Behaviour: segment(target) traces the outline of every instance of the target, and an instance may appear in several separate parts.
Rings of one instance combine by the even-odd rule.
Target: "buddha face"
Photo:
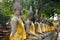
[[[35,15],[35,20],[37,23],[38,19],[38,15]]]
[[[22,10],[22,8],[18,8],[14,9],[14,14],[19,15],[20,15],[20,14]]]
[[[30,13],[28,18],[30,19],[28,20],[33,20],[34,14],[32,13]]]
[[[20,15],[20,11],[16,10],[18,11],[15,11],[16,16],[17,15]]]
[[[16,1],[13,6],[13,10],[15,15],[20,15],[21,11],[22,11],[22,7],[19,2],[20,1]]]

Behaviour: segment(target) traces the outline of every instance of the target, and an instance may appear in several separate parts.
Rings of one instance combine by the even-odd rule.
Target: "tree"
[[[14,1],[6,0],[2,0],[2,2],[0,2],[0,23],[5,29],[5,26],[8,24],[6,24],[10,19],[13,14],[12,8],[13,2]]]
[[[31,6],[33,7],[33,11],[35,15],[36,12],[37,10],[37,12],[39,15],[39,16],[43,15],[41,16],[48,17],[48,18],[52,15],[53,15],[54,12],[59,13],[60,13],[60,0],[20,0],[20,2],[23,8],[22,13],[24,16],[26,20],[29,12],[30,5]],[[2,2],[0,2],[0,17],[2,18],[4,18],[0,20],[1,21],[0,24],[4,24],[9,20],[10,20],[10,19],[13,15],[13,9],[12,11],[13,3],[16,1],[14,0],[2,0]],[[5,19],[7,18],[8,20],[6,21]],[[4,20],[6,22],[4,23],[3,23]],[[8,16],[9,18],[6,17]],[[56,9],[56,10],[55,11],[55,9]],[[2,15],[2,16],[1,17],[1,15]],[[2,20],[3,20],[3,21],[2,21]]]

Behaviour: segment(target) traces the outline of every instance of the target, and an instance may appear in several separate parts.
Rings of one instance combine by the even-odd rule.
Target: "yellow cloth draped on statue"
[[[56,23],[54,21],[53,23],[52,30],[55,30]]]
[[[29,29],[31,33],[35,34],[35,28],[33,22],[32,22]],[[29,35],[27,32],[27,37],[31,38],[32,36],[33,35]]]
[[[45,25],[46,29],[45,27],[46,31],[47,32],[48,32],[48,28],[47,27],[49,26]]]
[[[37,28],[38,30],[37,31],[38,33],[42,33],[41,26],[40,28],[40,23],[37,22],[37,26],[38,24]]]
[[[55,27],[53,26],[51,26],[51,31],[55,31]]]
[[[46,28],[44,24],[42,24],[42,32],[46,32]]]
[[[47,27],[47,32],[51,31],[51,27],[49,25],[45,26]]]
[[[20,17],[18,20],[17,28],[16,26],[16,32],[14,36],[11,35],[10,38],[10,40],[22,40],[26,39],[26,34],[23,22],[22,21]]]

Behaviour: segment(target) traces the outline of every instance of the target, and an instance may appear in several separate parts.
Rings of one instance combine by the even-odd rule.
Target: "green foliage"
[[[0,2],[0,23],[3,27],[7,25],[6,24],[10,19],[13,14],[12,8],[13,2],[14,1],[6,0],[2,0],[2,2]]]
[[[10,18],[11,17],[7,16],[0,14],[0,23],[3,27],[7,25],[6,23],[9,21]]]
[[[5,15],[9,15],[9,16],[13,14],[12,9],[13,2],[8,0],[2,0],[1,5],[1,12]]]
[[[23,14],[25,19],[27,19],[29,12],[29,7],[32,6],[33,7],[33,11],[35,14],[37,9],[37,12],[40,11],[41,14],[42,12],[42,16],[50,18],[49,17],[55,12],[59,14],[60,12],[60,1],[58,0],[20,0],[21,6],[22,4],[23,10],[22,9],[23,13],[22,11]],[[2,2],[0,2],[0,15],[1,19],[0,20],[0,24],[2,24],[6,25],[6,21],[7,23],[9,19],[10,21],[10,19],[13,15],[13,9],[12,11],[13,7],[12,9],[13,3],[16,1],[14,0],[2,0]],[[39,8],[40,10],[38,10]],[[55,9],[56,9],[56,10],[55,11]],[[4,23],[4,21],[5,21],[5,22]]]

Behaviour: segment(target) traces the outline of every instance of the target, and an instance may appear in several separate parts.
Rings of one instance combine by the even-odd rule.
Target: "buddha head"
[[[20,0],[15,0],[15,3],[13,5],[13,10],[14,14],[19,15],[22,10],[22,7],[19,1]]]
[[[32,20],[33,22],[34,14],[32,10],[32,6],[30,6],[29,15],[28,16],[29,20]]]

